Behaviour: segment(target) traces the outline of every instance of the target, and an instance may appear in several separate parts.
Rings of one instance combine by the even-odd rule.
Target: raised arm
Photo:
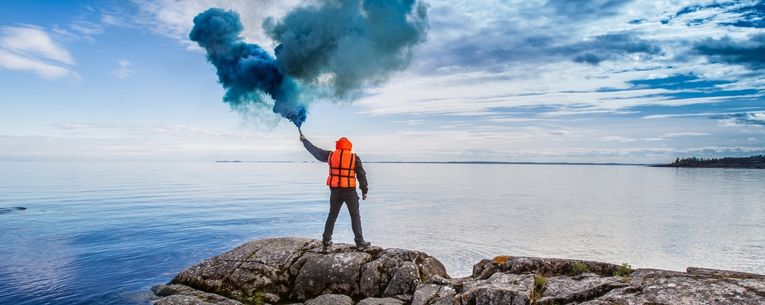
[[[319,161],[323,162],[327,162],[329,157],[330,151],[324,150],[313,145],[307,138],[301,135],[300,139],[307,151],[312,155]]]

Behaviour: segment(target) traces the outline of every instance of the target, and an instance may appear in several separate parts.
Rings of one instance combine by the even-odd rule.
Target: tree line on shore
[[[667,167],[704,167],[727,168],[765,168],[765,155],[753,155],[755,156],[743,157],[706,158],[692,157],[678,158],[673,162],[668,164],[660,165],[658,166]]]

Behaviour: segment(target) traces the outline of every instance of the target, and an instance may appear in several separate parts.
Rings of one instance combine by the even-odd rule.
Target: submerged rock
[[[322,253],[319,240],[296,238],[272,238],[249,242],[230,251],[208,259],[183,271],[168,284],[155,286],[152,290],[159,298],[157,305],[206,304],[238,305],[243,304],[363,305],[465,305],[586,304],[590,305],[725,304],[765,304],[765,275],[690,267],[686,272],[647,269],[627,270],[616,265],[598,262],[562,259],[502,256],[477,262],[470,277],[452,279],[437,259],[422,252],[400,249],[385,249],[374,247],[358,250],[350,245],[338,244],[331,253]]]
[[[10,213],[11,212],[16,211],[20,211],[27,210],[27,208],[25,207],[12,207],[8,208],[0,208],[0,214]]]

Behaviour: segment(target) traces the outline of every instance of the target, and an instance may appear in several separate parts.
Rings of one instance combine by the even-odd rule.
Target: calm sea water
[[[370,182],[370,199],[362,203],[362,217],[366,238],[379,246],[419,249],[440,258],[452,276],[465,276],[479,259],[502,255],[519,255],[591,259],[615,263],[630,262],[633,266],[683,270],[687,265],[765,273],[765,170],[656,168],[628,166],[417,164],[366,164]],[[253,239],[277,236],[320,237],[327,208],[328,191],[323,184],[326,171],[324,164],[308,163],[87,163],[65,162],[0,162],[0,208],[23,207],[27,210],[0,210],[0,304],[147,304],[151,285],[167,282],[184,267]],[[344,209],[336,227],[335,241],[352,242],[349,219]]]

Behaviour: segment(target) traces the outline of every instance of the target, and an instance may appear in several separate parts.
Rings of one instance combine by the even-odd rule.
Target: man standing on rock
[[[330,152],[314,146],[301,132],[300,139],[306,149],[318,160],[329,164],[329,175],[326,182],[330,189],[330,208],[325,225],[323,236],[323,252],[331,252],[332,242],[332,236],[336,220],[343,203],[345,202],[351,217],[352,227],[355,237],[356,248],[365,248],[372,245],[363,238],[359,208],[359,197],[356,190],[356,180],[358,179],[363,201],[367,199],[368,187],[365,170],[363,169],[361,160],[356,154],[351,152],[352,144],[347,138],[342,137],[336,141],[336,149]]]

